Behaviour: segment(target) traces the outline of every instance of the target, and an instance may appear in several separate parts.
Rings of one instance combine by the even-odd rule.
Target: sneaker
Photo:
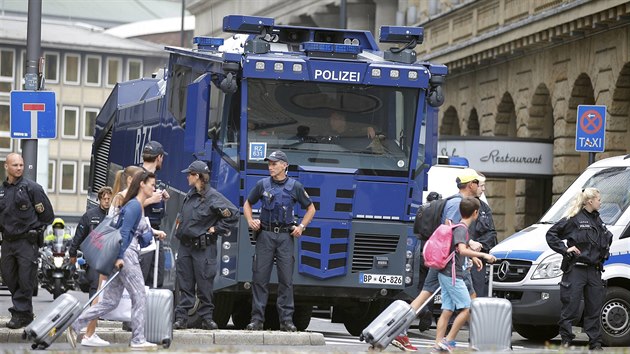
[[[131,350],[152,350],[157,349],[158,346],[156,344],[145,341],[144,342],[138,343],[132,343],[130,344]]]
[[[437,345],[443,350],[441,351],[452,353],[453,350],[455,349],[456,343],[454,340],[448,341],[447,342],[446,338],[441,339],[443,340]]]
[[[406,336],[400,335],[402,336],[398,336],[392,341],[392,345],[404,351],[417,351],[417,348],[412,345],[409,340],[408,336]]]
[[[110,345],[110,342],[106,341],[102,339],[95,333],[92,336],[88,337],[84,336],[81,341],[81,345],[83,346],[94,347],[105,347]]]
[[[66,333],[66,337],[68,342],[73,349],[76,348],[77,344],[77,337],[78,337],[77,333],[71,325],[67,330]]]

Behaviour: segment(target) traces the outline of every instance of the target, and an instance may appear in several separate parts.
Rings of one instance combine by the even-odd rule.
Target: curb
[[[299,346],[320,346],[325,345],[325,340],[323,334],[315,332],[297,332],[291,333],[275,331],[220,330],[208,331],[204,330],[189,329],[185,330],[176,330],[173,334],[173,343],[178,343],[212,345],[232,345],[237,342],[240,345],[276,345]],[[99,337],[112,343],[128,343],[131,337],[131,333],[117,328],[98,326],[97,331]],[[10,329],[6,328],[0,328],[0,343],[31,343],[22,338],[23,329]],[[56,342],[61,343],[67,343],[66,336],[63,335],[58,338]]]

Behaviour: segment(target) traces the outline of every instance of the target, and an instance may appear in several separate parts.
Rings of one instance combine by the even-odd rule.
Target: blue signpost
[[[52,139],[56,138],[56,110],[56,102],[55,93],[50,91],[12,91],[10,103],[11,109],[10,128],[11,138],[22,139]]]

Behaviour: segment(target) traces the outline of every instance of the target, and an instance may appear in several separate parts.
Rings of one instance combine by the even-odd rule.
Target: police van
[[[498,259],[493,279],[494,296],[509,299],[513,306],[513,322],[514,330],[524,337],[534,340],[548,340],[558,335],[558,323],[561,306],[559,289],[562,273],[560,268],[562,256],[551,250],[546,241],[546,233],[552,225],[561,219],[576,194],[584,188],[591,187],[599,189],[602,202],[599,215],[614,236],[609,258],[606,262],[602,277],[608,284],[600,319],[604,343],[608,346],[630,346],[630,231],[628,227],[630,218],[630,155],[604,159],[590,165],[562,195],[543,216],[539,222],[520,231],[506,239],[490,251]],[[574,325],[581,326],[583,319],[579,315],[579,321]],[[582,302],[580,313],[584,310]]]

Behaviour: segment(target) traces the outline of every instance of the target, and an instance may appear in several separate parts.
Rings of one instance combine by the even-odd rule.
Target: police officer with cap
[[[551,249],[564,256],[560,267],[563,273],[560,285],[560,298],[562,305],[558,324],[562,347],[570,347],[575,336],[572,331],[572,325],[578,317],[582,300],[584,305],[583,322],[583,329],[589,339],[589,350],[602,350],[602,340],[600,314],[605,298],[606,286],[601,277],[604,263],[609,258],[609,251],[613,236],[600,217],[601,198],[599,190],[595,188],[586,188],[578,192],[563,218],[551,227],[546,234],[546,240]]]
[[[181,171],[187,174],[188,183],[191,188],[187,194],[176,220],[176,230],[175,235],[180,242],[176,264],[180,293],[180,299],[175,310],[175,316],[174,329],[187,329],[188,312],[195,304],[195,293],[200,301],[197,312],[202,320],[202,329],[213,330],[219,328],[213,320],[213,283],[217,268],[216,260],[217,256],[217,236],[229,235],[236,227],[239,217],[239,212],[236,206],[209,185],[209,169],[206,162],[197,160],[191,163],[187,169]]]
[[[72,243],[69,249],[69,255],[71,259],[71,263],[75,265],[78,250],[81,244],[89,234],[93,230],[99,225],[108,213],[111,203],[113,192],[112,188],[108,186],[100,188],[97,195],[99,206],[90,208],[81,218],[76,228],[75,234],[72,240]],[[99,278],[98,274],[93,268],[88,266],[87,273],[87,278],[90,282],[90,286],[89,293],[90,297],[97,291],[99,284]]]
[[[160,230],[161,221],[165,214],[165,202],[171,197],[164,187],[161,182],[157,182],[156,189],[152,196],[145,201],[144,210],[144,215],[149,219],[151,226],[155,230]],[[157,175],[157,171],[161,169],[164,159],[168,154],[160,142],[152,140],[145,145],[142,152],[142,156],[143,162],[141,166],[145,171],[151,172]],[[154,264],[155,252],[149,252],[140,256],[140,263],[146,285],[152,287],[154,283],[153,278],[155,263]],[[163,285],[165,262],[163,243],[160,243],[160,247],[158,261],[158,273],[157,286],[159,289]]]
[[[33,319],[33,312],[32,297],[34,289],[39,249],[43,240],[43,229],[54,220],[54,212],[52,206],[42,187],[35,182],[23,177],[24,163],[22,156],[16,153],[9,153],[6,158],[5,166],[7,178],[0,186],[0,230],[3,236],[0,265],[2,277],[11,294],[13,306],[9,310],[11,314],[11,319],[7,324],[8,328],[16,329],[28,325]]]
[[[265,307],[268,299],[268,287],[275,256],[278,276],[278,290],[277,305],[281,331],[297,331],[292,319],[294,310],[293,292],[294,246],[294,237],[299,237],[313,218],[315,213],[315,208],[310,198],[300,182],[287,176],[288,160],[285,153],[279,150],[273,152],[264,160],[268,162],[270,177],[259,180],[250,193],[243,207],[243,212],[250,228],[258,235],[256,241],[253,269],[253,281],[252,322],[245,327],[249,330],[262,330],[264,326]],[[297,201],[306,211],[301,223],[296,223],[294,217],[294,206]],[[254,219],[252,213],[252,206],[260,200],[262,205],[260,219]]]

